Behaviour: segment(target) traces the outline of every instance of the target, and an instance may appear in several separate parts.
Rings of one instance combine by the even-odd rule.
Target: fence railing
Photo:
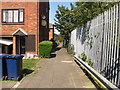
[[[81,53],[85,52],[86,56],[87,54],[88,59],[91,59],[93,63],[93,68],[107,79],[115,85],[119,87],[120,87],[120,4],[118,4],[103,13],[96,17],[92,20],[87,22],[85,25],[78,28],[71,32],[71,37],[70,44],[73,44],[74,46],[74,51],[77,56],[81,56]]]

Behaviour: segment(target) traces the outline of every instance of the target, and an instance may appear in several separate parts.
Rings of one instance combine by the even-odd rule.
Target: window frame
[[[24,13],[24,9],[22,8],[17,9],[2,9],[1,16],[1,20],[2,24],[24,24],[24,15],[25,17]],[[3,12],[6,10],[7,12],[7,14],[9,10],[13,11],[12,12],[12,22],[7,22],[9,21],[5,22],[3,20]],[[18,22],[14,22],[14,11],[17,10],[18,10]],[[23,21],[21,23],[20,18],[20,10],[23,10]],[[8,19],[8,16],[7,17]]]

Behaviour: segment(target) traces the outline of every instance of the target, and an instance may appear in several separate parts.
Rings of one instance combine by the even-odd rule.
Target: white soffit
[[[19,28],[19,29],[15,31],[12,35],[14,35],[19,31],[21,31],[23,34],[28,35],[23,29]]]

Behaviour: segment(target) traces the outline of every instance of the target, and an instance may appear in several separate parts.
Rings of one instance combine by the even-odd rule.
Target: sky
[[[70,8],[70,3],[75,1],[71,0],[72,1],[70,2],[65,1],[63,2],[57,1],[59,2],[51,0],[50,1],[50,7],[49,18],[49,22],[53,24],[54,24],[54,20],[56,12],[57,9],[58,11],[58,5],[61,5],[59,6],[63,5],[69,8]],[[60,34],[59,33],[56,29],[55,32],[56,34]],[[69,1],[70,1],[70,0],[69,0]]]

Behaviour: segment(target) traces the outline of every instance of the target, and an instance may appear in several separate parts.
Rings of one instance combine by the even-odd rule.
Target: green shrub
[[[51,52],[53,45],[52,41],[43,41],[39,43],[39,56],[43,58],[49,58],[51,54]]]
[[[83,52],[81,55],[81,59],[84,61],[86,61],[87,57],[85,53]]]
[[[74,55],[75,54],[74,51],[74,46],[71,44],[69,44],[67,48],[67,52],[70,54]]]
[[[89,66],[93,67],[93,61],[92,63],[91,59],[87,59],[86,62],[87,62]]]
[[[93,68],[93,63],[91,59],[88,59],[84,51],[81,55],[81,56],[78,57],[81,58],[84,62],[89,63],[87,64]]]

